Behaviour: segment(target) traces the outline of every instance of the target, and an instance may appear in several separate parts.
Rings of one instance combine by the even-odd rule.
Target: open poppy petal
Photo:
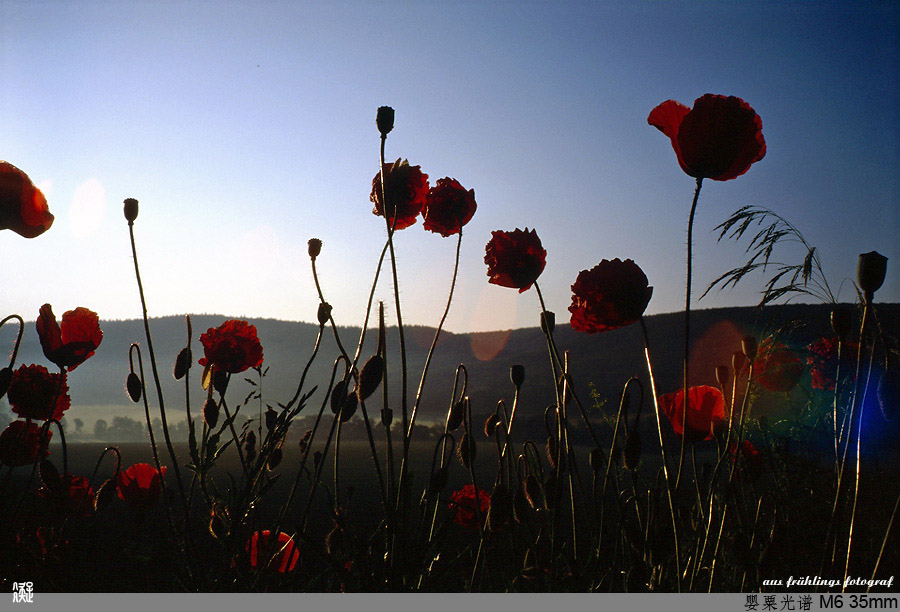
[[[30,178],[21,170],[5,161],[0,161],[0,230],[9,229],[26,238],[35,238],[51,227],[54,217],[49,211],[46,199],[42,192],[34,186]]]

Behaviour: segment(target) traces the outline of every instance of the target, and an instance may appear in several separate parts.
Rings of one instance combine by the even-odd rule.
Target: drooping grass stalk
[[[685,297],[683,371],[684,407],[682,419],[682,430],[687,431],[686,426],[689,398],[689,369],[691,296],[692,276],[692,240],[694,220],[703,178],[698,176],[689,216],[687,235],[686,288]],[[682,436],[678,469],[676,478],[675,489],[679,489],[685,458],[686,437]]]
[[[662,468],[669,507],[674,541],[677,591],[681,592],[681,565],[679,547],[678,531],[672,494],[672,488],[669,476],[668,460],[661,425],[661,410],[658,399],[658,393],[655,381],[650,353],[650,343],[643,315],[639,320],[644,340],[645,354],[651,388],[651,394],[653,398],[662,460]]]

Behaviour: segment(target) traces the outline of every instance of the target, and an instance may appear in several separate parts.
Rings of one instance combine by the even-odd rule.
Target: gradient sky
[[[51,230],[33,241],[0,232],[0,315],[17,312],[33,320],[41,304],[51,302],[58,313],[83,305],[110,319],[141,316],[121,200],[133,196],[142,202],[135,234],[151,316],[192,312],[311,321],[317,301],[305,247],[310,237],[325,241],[317,267],[338,324],[359,325],[385,233],[383,219],[373,216],[369,193],[378,165],[377,106],[396,108],[396,127],[387,140],[387,158],[406,157],[434,180],[450,175],[475,192],[479,210],[464,231],[460,279],[446,328],[455,332],[537,325],[537,296],[487,284],[484,247],[494,229],[536,228],[549,255],[540,283],[550,309],[566,320],[572,281],[603,258],[633,258],[655,286],[648,313],[677,311],[683,306],[686,223],[694,184],[679,168],[668,139],[645,121],[652,107],[669,98],[688,104],[706,92],[741,96],[761,115],[768,155],[737,180],[704,183],[695,225],[694,308],[756,304],[765,278],[751,275],[736,289],[695,300],[714,277],[742,262],[744,243],[716,242],[713,228],[742,204],[766,205],[786,217],[819,249],[827,277],[842,301],[852,301],[857,255],[875,249],[891,259],[879,301],[900,302],[900,4],[893,2],[631,2],[547,3],[329,2],[0,2],[0,157],[20,167],[44,190],[56,220]],[[405,323],[437,324],[451,279],[455,240],[423,231],[420,222],[396,235]],[[383,276],[377,296],[392,305],[389,276]],[[804,253],[784,247],[774,257],[795,263]]]

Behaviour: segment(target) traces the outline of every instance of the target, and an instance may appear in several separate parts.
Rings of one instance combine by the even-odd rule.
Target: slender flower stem
[[[689,395],[688,391],[689,387],[690,329],[691,295],[692,277],[692,240],[694,220],[703,178],[698,176],[689,216],[687,236],[686,288],[685,299],[684,336],[683,371],[684,409],[682,419],[682,431],[687,431],[686,424],[688,409]],[[685,458],[685,452],[686,439],[682,437],[678,470],[676,478],[675,489],[679,489]]]

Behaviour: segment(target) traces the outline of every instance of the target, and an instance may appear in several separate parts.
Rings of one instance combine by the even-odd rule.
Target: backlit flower
[[[473,188],[467,191],[457,180],[448,177],[440,179],[428,192],[423,209],[424,229],[438,233],[445,237],[459,233],[462,227],[470,221],[476,211],[476,205]]]
[[[263,350],[257,335],[256,327],[241,320],[228,320],[218,327],[209,329],[200,336],[200,341],[204,348],[204,357],[198,361],[201,366],[210,365],[220,372],[239,373],[253,367],[257,367],[263,363]]]
[[[166,467],[162,466],[161,471],[146,463],[139,463],[129,467],[125,472],[119,471],[115,475],[118,497],[127,503],[132,510],[142,512],[150,509],[157,503],[162,491],[162,479],[166,472]]]
[[[428,175],[421,172],[420,166],[410,166],[407,160],[399,160],[384,165],[385,174],[384,189],[387,201],[387,211],[388,221],[393,225],[396,210],[396,224],[394,228],[399,230],[413,225],[423,206],[429,189],[428,182]],[[373,178],[370,199],[374,204],[373,214],[380,216],[385,216],[385,207],[382,201],[381,171]]]
[[[735,178],[745,173],[753,163],[762,159],[766,152],[761,119],[745,101],[737,97],[707,94],[695,100],[693,110],[673,100],[667,100],[652,110],[647,121],[669,137],[681,168],[690,176],[723,181]]]
[[[51,430],[43,428],[34,423],[23,421],[14,421],[8,425],[0,435],[0,462],[11,467],[15,467],[32,464],[47,457],[49,453],[48,445],[52,435]]]
[[[648,287],[648,279],[642,270],[630,259],[622,261],[617,258],[613,260],[603,260],[590,270],[581,270],[572,286],[572,304],[568,307],[571,314],[570,322],[573,329],[589,333],[604,332],[634,323],[641,317],[648,304],[652,294],[652,287]]]
[[[70,401],[66,373],[50,373],[45,367],[38,365],[23,365],[13,372],[8,393],[8,398],[12,411],[24,418],[36,420],[61,419],[64,412],[70,408]]]
[[[43,352],[48,359],[62,368],[73,370],[79,365],[92,356],[102,340],[103,334],[100,328],[98,314],[88,309],[81,307],[63,314],[61,327],[57,322],[50,304],[44,304],[40,309],[36,325]]]
[[[526,227],[525,231],[518,229],[511,232],[497,230],[492,232],[492,237],[486,246],[485,263],[488,267],[489,283],[505,287],[516,288],[522,293],[530,288],[543,271],[546,263],[546,253],[535,230],[530,230]]]
[[[52,489],[44,486],[38,490],[38,495],[53,506],[67,513],[77,513],[82,516],[88,516],[94,508],[95,494],[87,478],[70,474],[65,474],[59,480],[58,486]]]
[[[809,368],[811,380],[811,386],[816,389],[830,391],[834,389],[838,363],[838,337],[823,337],[807,347],[808,356],[806,361]],[[841,369],[844,374],[853,374],[850,358],[855,355],[858,349],[858,343],[852,342],[845,342],[841,348]]]
[[[476,530],[479,527],[476,516],[476,488],[471,484],[467,484],[459,490],[451,494],[449,503],[451,509],[455,511],[454,521],[466,529]],[[478,506],[478,515],[483,522],[490,506],[490,495],[482,489],[477,489]]]
[[[706,385],[690,387],[687,416],[685,422],[684,403],[684,394],[683,390],[663,395],[658,398],[660,407],[669,420],[675,433],[680,436],[684,435],[688,441],[711,440],[714,436],[714,431],[724,424],[725,418],[725,401],[722,392],[717,388]]]
[[[754,371],[754,380],[764,388],[774,392],[789,392],[799,381],[803,372],[803,366],[799,356],[779,342],[767,338],[759,346],[756,358],[753,365]]]
[[[272,542],[273,538],[270,530],[256,531],[247,541],[245,549],[249,556],[250,565],[255,568],[261,566],[274,555],[269,567],[280,573],[284,573],[294,570],[299,560],[299,550],[292,538],[284,532],[278,533],[277,544]]]
[[[35,187],[29,177],[21,170],[5,161],[0,161],[0,230],[9,229],[26,238],[35,238],[51,227],[54,217],[49,211],[46,199],[41,191]]]

